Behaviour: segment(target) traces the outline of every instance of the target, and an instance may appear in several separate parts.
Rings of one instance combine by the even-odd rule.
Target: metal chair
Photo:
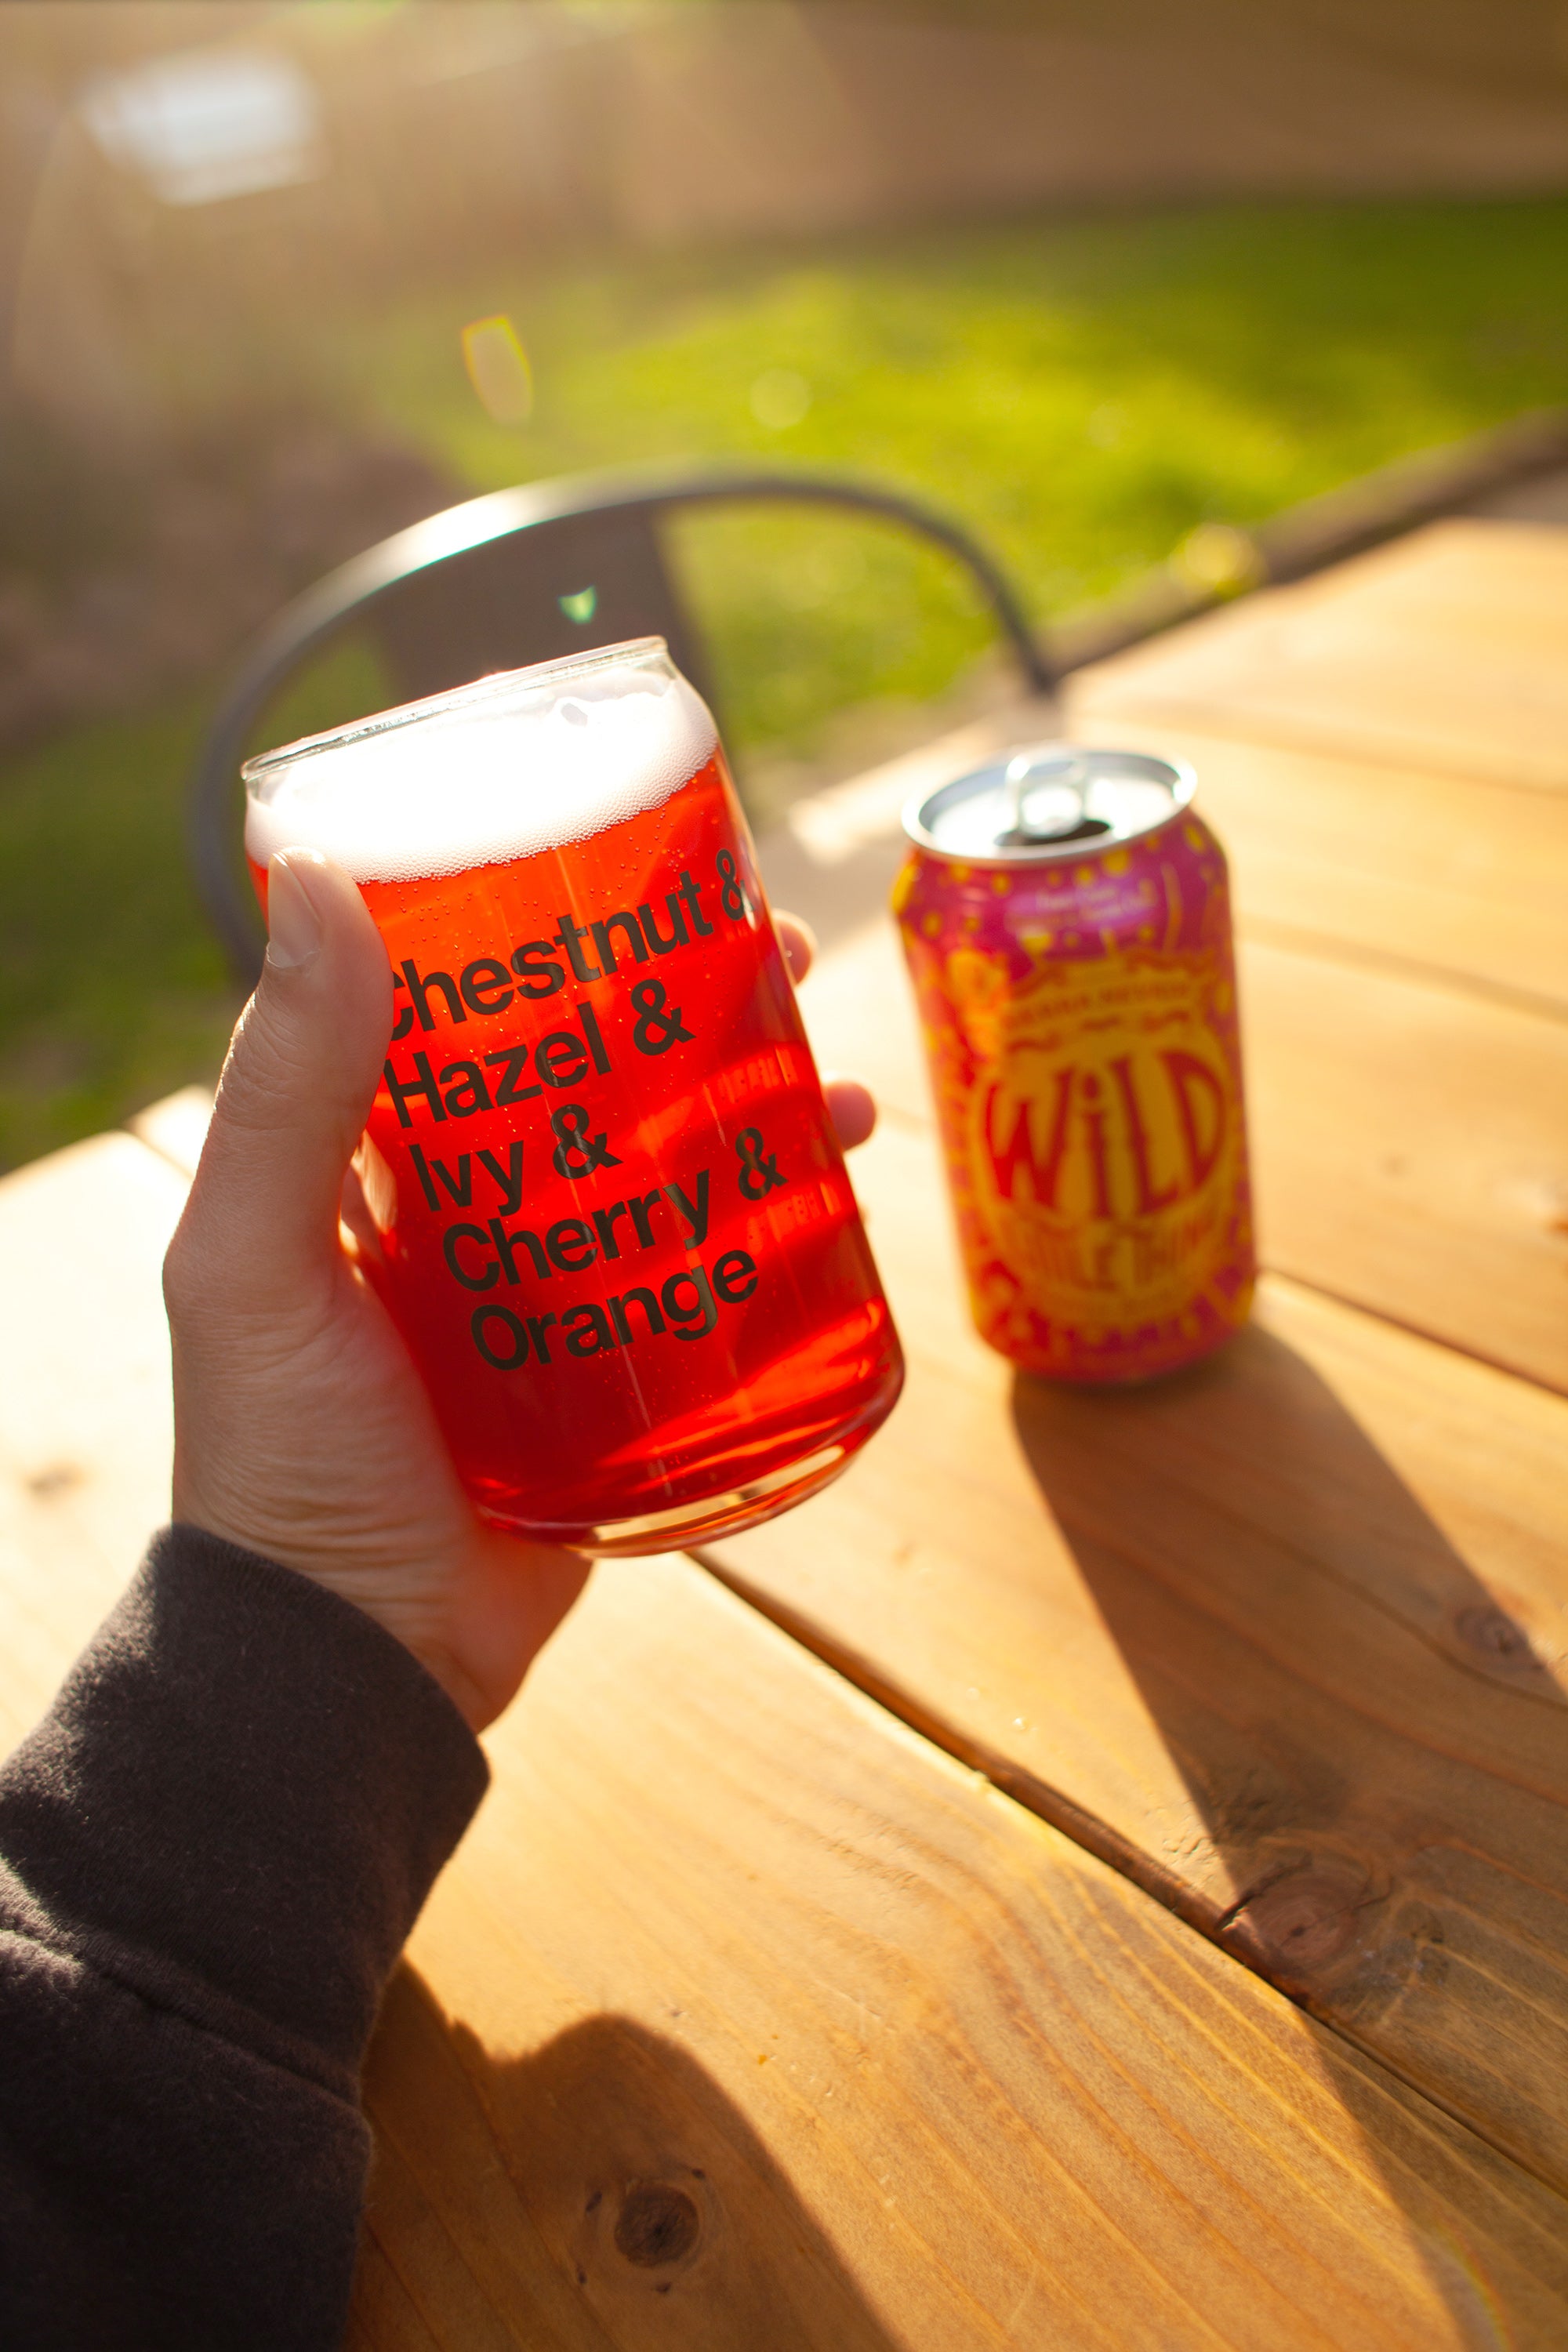
[[[658,524],[670,509],[752,499],[828,504],[893,520],[942,547],[966,565],[1016,656],[1030,692],[1050,693],[1055,675],[1030,630],[1016,594],[993,560],[961,526],[904,495],[831,476],[706,468],[658,473],[604,473],[544,481],[478,497],[395,534],[341,567],[293,601],[256,644],[214,719],[190,782],[187,842],[197,894],[241,984],[254,986],[264,949],[262,928],[235,858],[237,769],[257,719],[284,681],[336,631],[363,617],[374,634],[403,701],[430,695],[491,671],[521,667],[596,644],[656,634],[666,637],[677,664],[711,701],[705,650],[686,612],[664,556]]]

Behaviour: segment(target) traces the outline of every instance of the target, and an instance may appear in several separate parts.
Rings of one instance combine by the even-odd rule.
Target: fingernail
[[[268,961],[278,969],[297,969],[309,963],[320,950],[322,940],[322,925],[300,869],[310,862],[310,853],[282,852],[271,858],[268,878]]]

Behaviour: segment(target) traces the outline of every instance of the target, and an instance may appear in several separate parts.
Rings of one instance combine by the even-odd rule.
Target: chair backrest
[[[240,879],[234,852],[237,767],[258,718],[289,677],[341,629],[362,618],[374,633],[402,699],[416,699],[495,670],[518,667],[588,646],[648,635],[664,635],[679,666],[711,702],[707,653],[684,608],[659,541],[659,519],[672,508],[752,499],[826,504],[894,521],[937,543],[965,565],[992,611],[1032,694],[1050,693],[1056,678],[1004,573],[968,532],[944,516],[899,493],[835,477],[707,468],[653,474],[603,474],[536,483],[468,500],[395,535],[342,566],[288,605],[254,647],[214,717],[191,781],[187,836],[195,888],[239,982],[253,986],[265,948],[258,915]]]
[[[626,507],[574,514],[521,527],[431,566],[410,572],[371,601],[364,616],[403,700],[419,698],[493,671],[514,668],[597,645],[653,634],[664,636],[678,665],[707,698],[710,692],[704,649],[689,620],[664,557],[655,509]]]

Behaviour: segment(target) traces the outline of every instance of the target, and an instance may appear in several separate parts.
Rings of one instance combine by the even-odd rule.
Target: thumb
[[[335,1258],[342,1181],[371,1107],[392,1027],[392,979],[385,950],[356,886],[344,871],[317,853],[293,847],[272,857],[267,879],[269,942],[260,981],[236,1029],[183,1227],[184,1244],[221,1252],[230,1299],[286,1297]]]

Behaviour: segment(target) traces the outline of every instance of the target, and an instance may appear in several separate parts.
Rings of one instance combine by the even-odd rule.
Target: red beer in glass
[[[709,712],[655,638],[507,673],[249,761],[247,847],[260,893],[269,856],[289,845],[320,849],[353,875],[384,938],[395,976],[395,1025],[358,1163],[383,1252],[368,1271],[419,1366],[468,1493],[493,1525],[598,1553],[650,1552],[767,1518],[830,1481],[889,1412],[902,1383],[901,1356],[760,884],[748,833]]]

